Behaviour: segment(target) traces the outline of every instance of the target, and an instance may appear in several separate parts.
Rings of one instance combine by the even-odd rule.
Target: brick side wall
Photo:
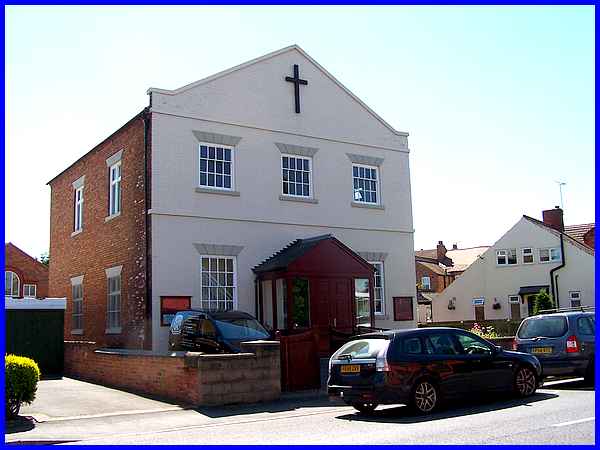
[[[38,261],[11,243],[5,244],[5,270],[15,272],[20,279],[19,296],[23,297],[23,284],[36,284],[36,298],[43,298],[48,297],[48,289],[49,269]]]
[[[415,266],[416,270],[416,279],[417,283],[421,282],[422,277],[426,276],[430,277],[431,283],[431,290],[426,291],[422,289],[422,292],[441,292],[444,288],[444,283],[443,276],[441,276],[432,271],[428,268],[422,265],[417,261]]]
[[[98,345],[94,342],[65,341],[65,374],[74,377],[108,386],[123,388],[139,393],[152,395],[176,402],[205,406],[268,401],[278,399],[281,393],[280,372],[279,342],[242,343],[244,353],[211,355],[196,353],[187,353],[177,352],[175,356],[157,355],[150,352],[133,352],[97,349]]]
[[[65,316],[65,339],[78,339],[95,341],[104,346],[136,348],[148,347],[152,344],[145,328],[146,316],[146,253],[144,145],[144,119],[139,115],[77,162],[50,182],[51,190],[50,254],[51,258],[49,282],[51,296],[68,298]],[[121,334],[106,335],[107,281],[105,269],[122,265],[121,306]],[[107,221],[109,197],[109,176],[106,159],[122,149],[122,214]],[[72,336],[72,305],[71,278],[83,275],[83,335]],[[74,190],[71,184],[85,174],[84,193],[83,228],[82,233],[72,236],[74,217]]]

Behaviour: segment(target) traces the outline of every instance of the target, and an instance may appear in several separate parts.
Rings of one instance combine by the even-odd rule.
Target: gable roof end
[[[408,137],[408,132],[399,131],[395,129],[361,100],[330,73],[310,56],[301,48],[296,44],[294,44],[246,62],[184,86],[174,90],[170,90],[150,87],[147,91],[147,94],[156,93],[167,95],[177,95],[195,87],[212,81],[234,72],[267,60],[292,50],[296,50],[318,68],[321,72],[358,103],[377,120],[390,130],[393,134]]]
[[[556,236],[563,235],[564,239],[566,240],[574,246],[579,248],[589,254],[594,256],[595,252],[593,248],[577,240],[568,234],[566,233],[562,233],[539,220],[529,216],[523,214],[523,218],[529,221],[538,226],[542,227]]]

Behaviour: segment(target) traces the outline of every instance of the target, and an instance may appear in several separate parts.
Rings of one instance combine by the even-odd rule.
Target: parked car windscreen
[[[249,318],[236,318],[234,319],[229,319],[215,320],[215,324],[220,331],[223,337],[228,340],[242,340],[246,339],[250,340],[263,339],[270,337],[268,333],[257,320]]]
[[[345,357],[349,356],[354,359],[365,359],[376,358],[378,354],[381,350],[386,348],[389,343],[389,340],[383,339],[362,339],[348,342],[336,352],[336,359],[346,359],[341,357]]]
[[[518,338],[527,339],[537,337],[547,337],[551,338],[558,337],[565,335],[568,329],[566,317],[551,317],[547,316],[538,318],[526,320],[523,322],[518,332]]]

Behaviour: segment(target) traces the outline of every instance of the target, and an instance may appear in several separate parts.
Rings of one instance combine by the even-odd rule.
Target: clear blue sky
[[[594,7],[518,7],[6,7],[6,60],[7,130],[5,216],[6,238],[36,256],[48,249],[50,188],[44,184],[147,105],[147,87],[175,88],[295,42],[397,129],[409,132],[415,236],[415,248],[433,248],[439,239],[462,247],[493,243],[524,214],[541,217],[541,210],[560,203],[556,179],[568,182],[563,191],[566,223],[594,222]]]

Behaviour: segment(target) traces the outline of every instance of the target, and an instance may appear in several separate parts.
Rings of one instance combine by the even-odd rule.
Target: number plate
[[[552,353],[553,349],[552,347],[533,347],[531,351],[532,353],[543,354],[547,354]]]
[[[360,365],[342,365],[341,368],[341,373],[360,373]]]

